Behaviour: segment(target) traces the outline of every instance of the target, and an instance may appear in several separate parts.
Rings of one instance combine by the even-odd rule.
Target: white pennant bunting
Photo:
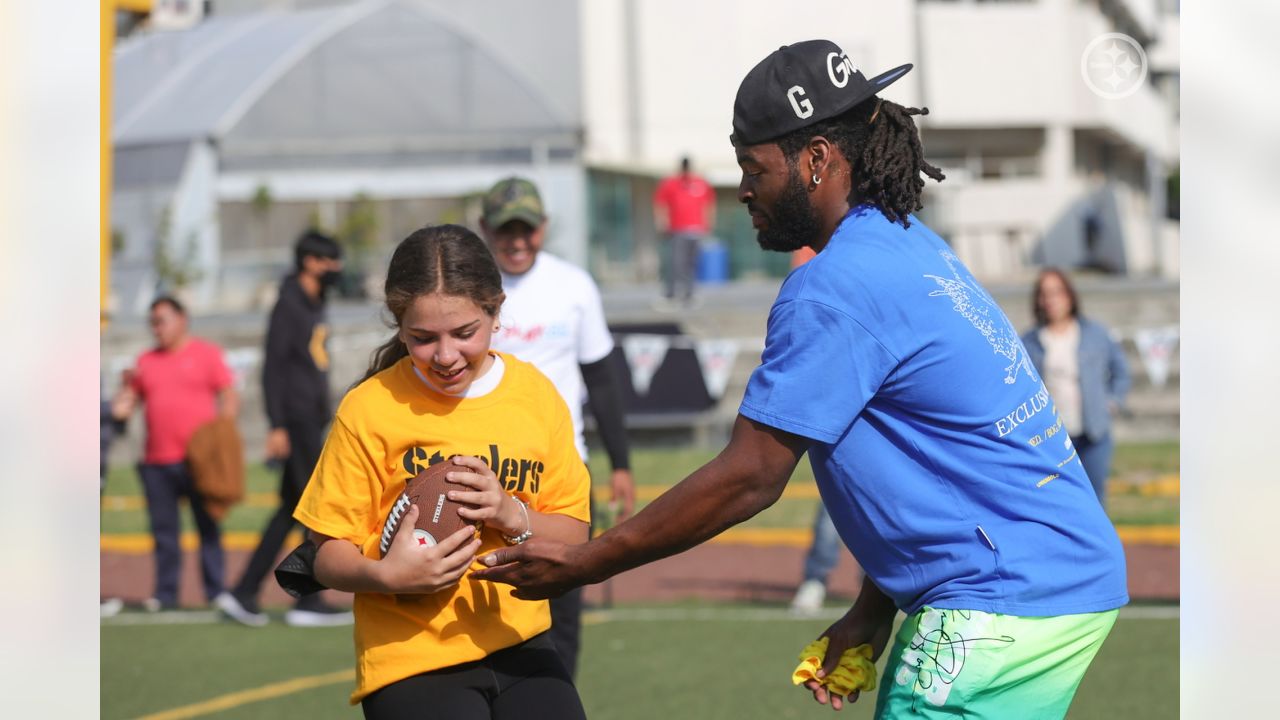
[[[708,392],[713,399],[719,400],[725,392],[738,350],[738,343],[733,340],[721,339],[697,340],[694,348],[700,365]]]
[[[671,344],[671,337],[666,335],[640,334],[629,334],[622,338],[623,351],[631,372],[633,386],[638,395],[647,395],[653,376],[664,361]]]
[[[1157,328],[1144,328],[1136,331],[1134,337],[1135,342],[1149,379],[1154,387],[1163,387],[1167,380],[1175,348],[1179,340],[1179,330],[1176,325]]]

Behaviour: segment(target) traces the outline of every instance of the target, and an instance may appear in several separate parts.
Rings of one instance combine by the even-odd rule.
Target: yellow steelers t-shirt
[[[426,467],[458,453],[484,457],[507,491],[541,513],[559,513],[589,523],[589,475],[575,447],[573,428],[567,406],[550,381],[531,365],[507,354],[500,354],[506,369],[496,389],[476,398],[451,398],[430,390],[416,374],[408,357],[357,386],[344,397],[315,470],[293,516],[313,531],[354,543],[368,559],[380,559],[379,540],[385,518],[405,486],[405,481]],[[479,659],[530,638],[550,628],[548,603],[515,599],[510,586],[471,579],[469,571],[456,586],[428,595],[401,596],[357,592],[354,605],[357,684],[350,701],[354,704],[375,690],[412,675]],[[498,530],[485,528],[479,555],[506,545]]]

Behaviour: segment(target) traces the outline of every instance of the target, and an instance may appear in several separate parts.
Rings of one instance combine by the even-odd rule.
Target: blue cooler
[[[696,269],[696,279],[699,284],[712,285],[728,282],[730,271],[728,247],[715,238],[709,238],[701,244]]]

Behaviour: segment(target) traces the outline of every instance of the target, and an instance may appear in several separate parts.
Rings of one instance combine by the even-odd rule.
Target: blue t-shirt
[[[908,614],[925,605],[1026,616],[1046,616],[1110,610],[1127,603],[1125,563],[1119,538],[1099,503],[1048,393],[1007,317],[940,238],[912,217],[909,229],[890,222],[875,207],[854,207],[820,254],[788,275],[770,312],[763,360],[752,376],[739,412],[750,419],[814,440],[808,454],[824,501],[843,539],[869,577]]]

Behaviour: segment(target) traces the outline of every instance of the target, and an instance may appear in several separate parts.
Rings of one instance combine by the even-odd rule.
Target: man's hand
[[[123,385],[112,398],[110,409],[112,418],[118,421],[123,421],[128,420],[136,408],[138,401],[138,394],[130,385]]]
[[[617,511],[613,524],[622,522],[633,514],[635,505],[635,486],[632,474],[628,469],[616,469],[611,472],[610,481],[612,496],[612,502]]]
[[[535,537],[525,543],[497,550],[478,559],[487,568],[473,571],[472,578],[515,585],[514,597],[526,600],[540,600],[559,596],[576,587],[591,582],[580,563],[573,559],[584,545],[568,545]]]
[[[219,391],[218,395],[219,409],[219,413],[221,417],[228,418],[234,421],[237,418],[240,406],[240,396],[233,386],[228,386]]]
[[[488,569],[475,572],[472,577],[516,586],[515,596],[524,599],[545,599],[585,584],[597,583],[638,566],[687,550],[772,505],[780,496],[800,457],[807,449],[810,441],[739,416],[728,446],[712,460],[654,500],[634,516],[587,543],[567,545],[536,537],[522,545],[500,549],[480,559]]]
[[[291,449],[290,439],[286,428],[273,428],[269,433],[266,439],[266,455],[267,459],[285,459],[289,456]]]
[[[861,598],[852,609],[818,636],[826,636],[829,640],[827,651],[819,676],[824,678],[835,671],[844,652],[848,649],[864,644],[870,644],[872,648],[872,663],[879,659],[885,648],[892,632],[893,620],[896,610],[887,610],[882,604],[872,608],[871,603],[863,603]],[[830,702],[833,710],[841,710],[846,699],[831,692],[814,680],[804,682],[805,687],[812,692],[815,700],[822,705]],[[854,692],[847,699],[848,704],[858,701],[859,693]]]

